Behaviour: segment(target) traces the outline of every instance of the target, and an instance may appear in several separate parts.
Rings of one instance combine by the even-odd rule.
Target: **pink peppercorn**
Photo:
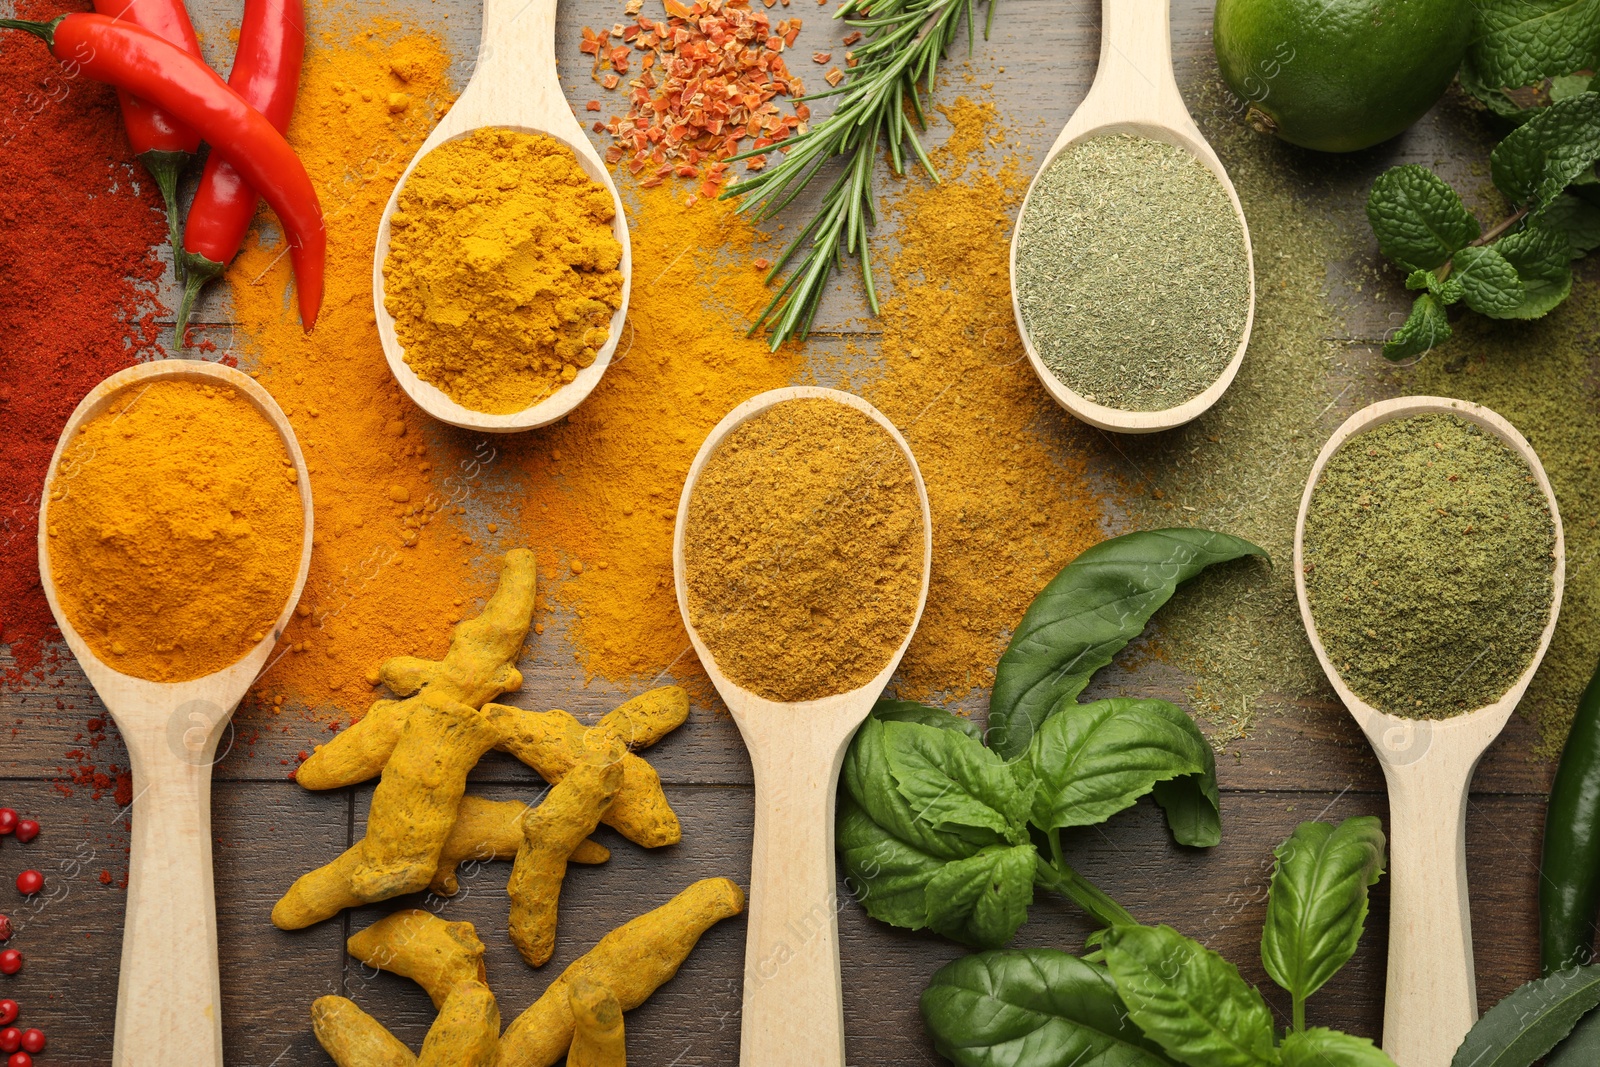
[[[23,965],[23,955],[16,949],[7,949],[0,952],[0,974],[13,975],[19,972]]]
[[[15,834],[18,841],[22,843],[27,843],[37,837],[41,828],[39,823],[32,819],[21,819],[16,823]]]
[[[17,876],[16,885],[18,891],[25,895],[35,895],[44,887],[44,875],[37,870],[29,869],[22,872]]]
[[[7,1067],[34,1067],[34,1059],[30,1054],[24,1051],[19,1051],[12,1054],[7,1061]]]
[[[16,1001],[9,999],[0,999],[0,1025],[8,1026],[17,1019],[20,1009]]]
[[[21,1034],[21,1048],[27,1052],[36,1054],[44,1050],[47,1043],[46,1036],[42,1030],[35,1028],[28,1028]]]
[[[17,1051],[21,1045],[22,1031],[13,1025],[0,1030],[0,1052],[8,1053]]]

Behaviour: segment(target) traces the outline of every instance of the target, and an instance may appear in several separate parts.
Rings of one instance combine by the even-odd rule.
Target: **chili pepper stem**
[[[169,242],[173,252],[173,267],[175,280],[184,279],[185,255],[182,246],[182,233],[178,203],[177,184],[191,157],[189,153],[179,151],[153,150],[139,154],[139,160],[155,181],[165,203]]]
[[[186,333],[189,318],[197,298],[207,284],[224,271],[225,265],[198,254],[180,250],[177,255],[182,266],[185,285],[177,313],[175,326],[176,334],[175,343],[180,350],[186,346]]]
[[[47,46],[53,49],[54,45],[54,31],[59,24],[66,16],[62,15],[48,22],[42,22],[14,19],[0,19],[0,28],[21,30],[34,35],[45,42]]]

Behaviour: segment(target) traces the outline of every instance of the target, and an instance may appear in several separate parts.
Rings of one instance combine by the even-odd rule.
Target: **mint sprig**
[[[1383,355],[1392,360],[1414,359],[1443,343],[1452,334],[1446,308],[1461,302],[1474,312],[1496,319],[1539,319],[1567,298],[1572,288],[1571,261],[1600,245],[1600,179],[1595,174],[1600,155],[1600,92],[1583,92],[1548,106],[1512,132],[1491,153],[1492,180],[1515,210],[1486,229],[1466,208],[1457,192],[1434,172],[1412,163],[1381,174],[1368,197],[1367,212],[1381,252],[1405,271],[1407,288],[1421,291],[1405,324],[1384,344]]]
[[[1476,0],[1477,29],[1460,76],[1464,88],[1492,110],[1515,121],[1524,121],[1540,109],[1589,88],[1589,79],[1600,62],[1600,0]]]

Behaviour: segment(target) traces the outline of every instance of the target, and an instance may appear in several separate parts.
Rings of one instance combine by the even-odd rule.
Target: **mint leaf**
[[[1261,959],[1269,976],[1291,995],[1298,1008],[1349,961],[1361,937],[1368,911],[1368,888],[1377,882],[1384,866],[1385,838],[1376,816],[1349,818],[1337,826],[1317,821],[1302,823],[1276,851],[1261,944]]]
[[[1367,203],[1367,214],[1383,255],[1410,270],[1431,270],[1443,265],[1455,252],[1471,243],[1481,232],[1478,222],[1466,209],[1454,189],[1432,172],[1418,165],[1410,164],[1385,171],[1374,184]]]
[[[1478,18],[1477,37],[1469,48],[1468,61],[1479,81],[1493,88],[1513,89],[1531,85],[1544,78],[1567,74],[1600,65],[1600,0],[1476,0]]]
[[[1552,77],[1549,96],[1552,102],[1558,102],[1581,94],[1590,90],[1593,80],[1593,75],[1575,74]]]
[[[946,937],[977,948],[999,948],[1009,941],[1027,918],[1027,910],[1033,901],[1034,876],[1039,856],[1031,844],[1010,847],[992,846],[972,857],[947,864],[927,882],[925,896],[928,927]]]
[[[1581,197],[1570,193],[1564,193],[1538,214],[1538,220],[1544,224],[1565,234],[1571,245],[1575,255],[1585,254],[1600,246],[1600,207]]]
[[[1283,1067],[1394,1067],[1393,1060],[1368,1039],[1322,1028],[1314,1028],[1299,1032],[1286,1034],[1279,1051]]]
[[[1495,317],[1518,319],[1531,319],[1541,317],[1563,301],[1570,293],[1574,281],[1570,263],[1574,256],[1572,243],[1567,233],[1545,222],[1545,213],[1519,231],[1501,239],[1491,246],[1513,266],[1523,283],[1524,297],[1514,309]]]
[[[1418,297],[1406,322],[1383,346],[1383,357],[1395,361],[1410,359],[1426,353],[1449,338],[1451,331],[1444,305],[1430,292]]]
[[[1512,132],[1491,152],[1491,175],[1495,185],[1516,205],[1532,205],[1536,210],[1552,202],[1576,178],[1600,159],[1600,93],[1590,92],[1553,104]]]
[[[1461,281],[1454,277],[1441,281],[1435,272],[1416,270],[1409,274],[1406,283],[1407,288],[1413,290],[1425,290],[1437,298],[1440,303],[1447,306],[1456,303],[1462,298],[1463,290]]]
[[[1272,1017],[1259,992],[1244,981],[1235,967],[1217,954],[1169,927],[1128,926],[1112,927],[1102,936],[1106,963],[1134,1022],[1173,1058],[1183,1063],[1208,1067],[1274,1067],[1278,1063]]]
[[[1497,318],[1509,317],[1524,301],[1525,293],[1523,283],[1516,269],[1500,252],[1488,247],[1469,247],[1458,251],[1453,261],[1457,271],[1451,280],[1458,282],[1463,300],[1469,308],[1487,316]]]

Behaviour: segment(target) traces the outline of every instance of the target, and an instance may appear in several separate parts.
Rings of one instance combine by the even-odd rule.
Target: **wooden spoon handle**
[[[756,806],[745,970],[740,1063],[745,1067],[844,1067],[845,1060],[838,938],[834,846],[835,795],[842,753],[794,751],[812,748],[797,735],[793,749],[786,745],[766,759],[753,752]]]
[[[1389,784],[1391,856],[1390,888],[1391,916],[1383,1047],[1399,1067],[1448,1067],[1460,1042],[1478,1016],[1465,859],[1465,812],[1471,768],[1424,760],[1412,766],[1385,766]]]
[[[1097,72],[1090,92],[1071,120],[1064,135],[1068,140],[1082,132],[1108,123],[1139,123],[1176,129],[1191,134],[1195,128],[1179,93],[1172,68],[1169,0],[1102,0],[1101,48]]]
[[[180,722],[171,730],[125,733],[133,774],[132,837],[113,1059],[115,1067],[158,1067],[172,1062],[175,1055],[195,1067],[219,1067],[223,1063],[220,992],[211,848],[209,795],[215,735],[206,736],[209,726],[198,719],[193,726]]]

